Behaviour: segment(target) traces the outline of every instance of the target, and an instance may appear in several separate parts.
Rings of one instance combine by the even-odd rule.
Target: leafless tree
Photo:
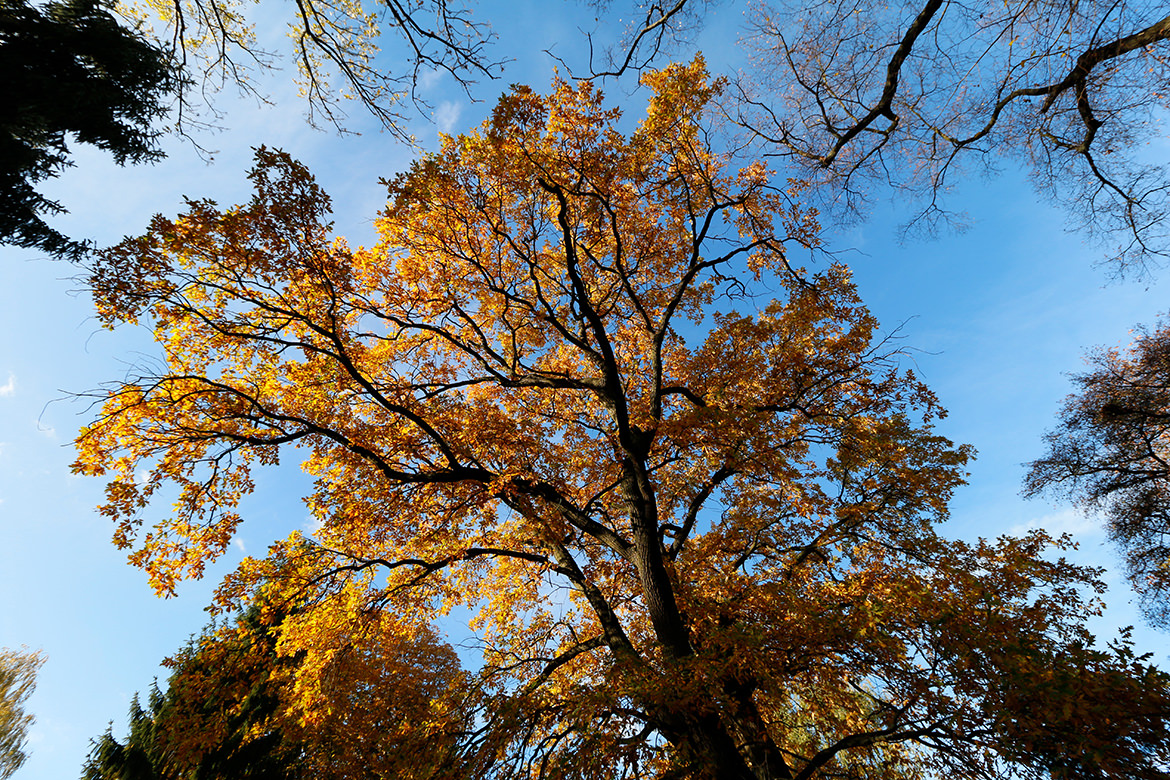
[[[754,68],[735,82],[732,112],[768,154],[796,163],[804,176],[827,185],[838,212],[858,214],[868,206],[882,186],[916,197],[920,207],[906,228],[928,234],[942,225],[962,223],[962,215],[949,212],[944,198],[962,173],[986,172],[1017,164],[1029,167],[1038,190],[1068,207],[1072,223],[1095,238],[1120,242],[1110,250],[1120,269],[1141,273],[1168,256],[1168,177],[1163,160],[1151,159],[1147,145],[1163,140],[1161,121],[1170,105],[1170,19],[1165,4],[1139,1],[1011,0],[1000,3],[917,0],[889,4],[863,0],[804,2],[769,0],[753,7],[747,41],[754,51]]]
[[[702,27],[705,11],[718,4],[718,0],[651,0],[647,2],[637,2],[622,15],[629,21],[619,30],[603,27],[585,34],[588,47],[587,65],[583,68],[578,64],[556,57],[572,75],[590,78],[616,78],[631,72],[637,73],[651,66],[690,42],[697,31]],[[591,6],[599,13],[599,21],[603,15],[613,16],[615,0],[589,0]],[[613,43],[598,44],[598,31],[617,36]]]
[[[494,57],[489,45],[493,37],[488,23],[475,17],[470,7],[459,0],[381,0],[363,5],[361,0],[292,0],[284,5],[291,44],[287,52],[264,51],[254,33],[255,22],[233,0],[142,0],[122,8],[128,16],[158,28],[155,34],[167,45],[192,86],[179,97],[178,125],[181,131],[195,123],[202,110],[209,108],[217,120],[212,95],[227,84],[263,98],[256,85],[256,74],[291,59],[298,66],[300,91],[307,100],[308,121],[344,128],[347,116],[342,102],[350,98],[368,109],[386,129],[407,140],[407,108],[428,106],[419,89],[421,81],[433,71],[449,74],[466,90],[479,78],[492,78],[499,73],[503,61]],[[400,69],[387,69],[377,58],[383,48],[390,48],[406,65]]]

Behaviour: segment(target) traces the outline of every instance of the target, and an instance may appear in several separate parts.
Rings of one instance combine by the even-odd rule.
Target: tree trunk
[[[693,715],[669,718],[677,723],[676,727],[661,729],[676,749],[677,776],[689,780],[791,780],[793,774],[770,740],[754,745],[739,745],[717,713],[711,712],[697,717]]]

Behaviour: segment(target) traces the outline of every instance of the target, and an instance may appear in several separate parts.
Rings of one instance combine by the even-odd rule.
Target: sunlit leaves
[[[971,453],[931,431],[941,410],[861,303],[844,267],[800,268],[818,246],[816,214],[796,203],[800,185],[775,186],[766,166],[714,150],[718,124],[705,107],[719,89],[698,61],[646,77],[655,94],[645,119],[631,131],[591,84],[556,83],[548,97],[518,87],[474,134],[453,138],[392,181],[376,247],[354,249],[329,237],[328,201],[303,168],[279,152],[259,151],[252,203],[228,210],[203,202],[104,253],[92,281],[103,318],[149,323],[163,348],[165,370],[113,386],[96,421],[79,438],[78,470],[111,478],[106,513],[119,522],[119,538],[164,592],[224,550],[255,469],[292,444],[315,485],[306,500],[315,526],[246,561],[220,588],[221,605],[256,598],[300,606],[282,628],[281,649],[305,657],[295,684],[304,724],[313,724],[338,705],[322,685],[339,657],[357,661],[353,678],[366,694],[390,695],[400,676],[442,701],[453,683],[467,687],[457,717],[471,718],[447,768],[474,777],[710,777],[914,776],[925,769],[971,778],[1014,760],[1025,774],[1047,771],[1046,758],[1024,744],[1054,723],[1036,702],[1062,706],[1062,689],[1036,683],[1026,697],[1005,698],[999,682],[1018,659],[1001,651],[1022,642],[1075,677],[1133,676],[1123,658],[1089,650],[1083,622],[1096,608],[1079,595],[1093,573],[1043,559],[1047,536],[964,545],[936,535]],[[1105,702],[1090,715],[1069,715],[1104,752],[1095,765],[1138,767],[1165,744],[1107,746],[1108,725],[1125,704]],[[465,614],[482,663],[465,678],[438,648],[421,668],[438,619]],[[177,489],[176,512],[143,534],[139,518],[152,498]],[[424,700],[403,696],[404,712],[424,735],[436,716]]]

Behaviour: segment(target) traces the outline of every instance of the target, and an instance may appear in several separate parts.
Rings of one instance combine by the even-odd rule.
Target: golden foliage
[[[174,669],[160,716],[159,743],[170,765],[158,769],[180,776],[227,776],[268,771],[299,778],[427,778],[450,760],[456,736],[468,728],[461,716],[468,682],[453,651],[428,628],[407,632],[386,615],[341,624],[320,625],[328,616],[266,605],[261,609],[254,608],[236,620],[208,631],[169,662]]]
[[[293,444],[316,483],[307,501],[320,529],[276,543],[265,559],[248,559],[220,590],[221,602],[235,605],[259,587],[268,599],[306,605],[281,632],[283,652],[305,654],[296,700],[307,728],[340,705],[324,684],[337,658],[409,647],[454,609],[467,610],[484,660],[467,678],[445,662],[425,673],[409,649],[351,667],[354,690],[393,698],[399,676],[414,675],[417,692],[467,686],[458,708],[466,728],[450,761],[427,769],[442,777],[915,777],[928,772],[983,778],[1014,762],[1019,775],[1039,777],[1060,766],[1087,767],[1084,776],[1164,777],[1166,678],[1135,659],[1089,652],[1081,589],[1095,585],[1094,573],[1042,557],[1053,541],[1042,534],[966,545],[936,535],[970,452],[931,431],[938,403],[882,338],[841,265],[805,272],[790,257],[818,247],[816,214],[799,206],[800,185],[777,189],[767,168],[713,150],[719,130],[706,106],[719,89],[699,61],[646,76],[655,97],[632,133],[589,83],[557,83],[548,97],[518,87],[476,133],[452,139],[391,182],[377,247],[353,249],[329,236],[328,200],[303,167],[277,151],[258,150],[252,202],[229,210],[194,200],[186,213],[102,253],[92,277],[103,322],[149,322],[165,355],[167,371],[113,386],[96,421],[78,436],[78,472],[106,477],[117,540],[164,594],[227,547],[255,465],[272,464]],[[1090,750],[1058,767],[1046,737],[1074,723]],[[424,696],[400,697],[419,735],[447,728]],[[1089,705],[1053,719],[1071,694],[1027,664],[1082,682]],[[177,496],[172,515],[144,532],[140,511],[166,487]],[[1151,715],[1124,743],[1103,738],[1136,701]],[[380,739],[354,714],[340,725],[361,746]],[[1101,680],[1137,680],[1123,703],[1108,696]]]

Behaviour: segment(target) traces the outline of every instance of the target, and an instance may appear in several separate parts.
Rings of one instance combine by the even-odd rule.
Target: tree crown
[[[283,649],[325,659],[375,630],[381,646],[403,646],[457,606],[469,608],[483,662],[460,709],[468,720],[451,776],[710,777],[912,776],[930,768],[976,778],[1007,761],[1039,776],[1061,766],[1160,778],[1149,755],[1164,755],[1166,680],[1130,656],[1092,651],[1082,622],[1093,610],[1077,589],[1096,584],[1092,571],[1044,560],[1045,534],[965,545],[935,533],[970,453],[930,430],[939,405],[882,338],[841,265],[803,271],[791,256],[818,246],[816,214],[798,205],[800,185],[777,188],[765,166],[718,153],[710,103],[720,88],[699,61],[645,76],[654,93],[646,116],[628,136],[590,83],[557,83],[548,97],[517,87],[477,132],[451,139],[391,182],[377,247],[353,249],[329,235],[328,200],[303,167],[279,152],[258,150],[253,201],[227,210],[203,200],[100,255],[91,278],[104,321],[142,320],[154,328],[166,370],[112,386],[96,421],[79,435],[77,471],[108,478],[106,513],[117,523],[116,539],[164,594],[228,546],[255,465],[276,463],[287,445],[303,448],[303,468],[316,478],[308,503],[320,527],[276,543],[265,560],[247,559],[219,591],[232,604],[256,590],[308,605],[282,626]],[[142,533],[141,511],[171,485],[173,516]],[[1088,709],[1060,709],[1071,685],[1083,690]],[[1121,708],[1142,722],[1117,740]]]

